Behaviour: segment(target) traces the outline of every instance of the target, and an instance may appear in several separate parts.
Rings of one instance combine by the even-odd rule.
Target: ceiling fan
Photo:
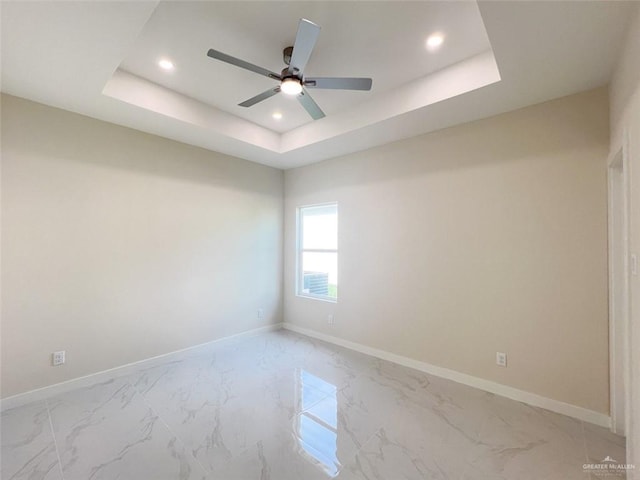
[[[279,74],[213,49],[208,50],[207,56],[265,76],[280,82],[278,86],[261,93],[239,104],[243,107],[250,107],[281,92],[295,97],[315,121],[326,116],[308,93],[305,87],[309,88],[355,90],[370,91],[372,84],[372,78],[319,77],[309,78],[304,76],[304,69],[309,60],[319,35],[320,27],[309,20],[301,19],[298,28],[294,45],[283,50],[283,62],[288,65]]]

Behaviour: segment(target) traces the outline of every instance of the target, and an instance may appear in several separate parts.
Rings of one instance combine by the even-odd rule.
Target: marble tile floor
[[[582,469],[585,463],[599,463],[608,456],[624,464],[625,457],[624,440],[602,428],[283,330],[246,338],[201,349],[184,358],[1,413],[1,478],[5,480],[317,480],[334,478],[340,480],[512,480],[596,480],[603,478]]]

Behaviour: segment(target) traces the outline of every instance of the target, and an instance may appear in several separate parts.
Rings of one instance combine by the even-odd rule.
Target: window
[[[336,301],[338,284],[337,277],[337,234],[338,220],[337,203],[300,207],[298,210],[297,295],[332,301]]]

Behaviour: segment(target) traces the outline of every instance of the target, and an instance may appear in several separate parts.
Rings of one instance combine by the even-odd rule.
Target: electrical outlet
[[[496,363],[498,366],[505,367],[507,366],[507,354],[502,352],[496,352]]]
[[[328,325],[334,325],[334,315],[332,314],[328,314],[327,317],[327,321]]]
[[[57,366],[61,365],[65,363],[65,351],[57,351],[59,352],[54,352],[52,355],[52,364],[53,366]]]
[[[257,317],[258,319],[262,319],[264,315],[263,309],[261,308],[257,310]]]

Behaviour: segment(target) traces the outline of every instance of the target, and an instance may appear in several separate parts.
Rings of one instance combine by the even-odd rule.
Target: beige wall
[[[2,96],[2,398],[15,394],[281,321],[282,237],[282,171],[189,146],[9,96]],[[67,351],[67,365],[50,367],[50,353],[57,350]],[[264,319],[257,320],[257,308],[264,308]]]
[[[297,325],[602,412],[608,413],[606,217],[607,93],[600,89],[285,172],[285,320]],[[282,172],[8,96],[2,99],[2,397],[103,370],[282,320]],[[337,200],[340,208],[340,298],[337,305],[294,296],[295,206]],[[50,352],[66,349],[69,362],[63,367],[50,367]],[[509,368],[495,366],[495,351],[509,354]],[[327,326],[326,314],[335,313],[335,326]],[[257,320],[256,309],[264,308],[265,319]]]
[[[630,200],[629,201],[629,250],[640,258],[640,61],[640,5],[638,5],[630,26],[626,42],[611,83],[610,94],[612,99],[611,106],[611,155],[614,155],[626,144]],[[630,280],[630,354],[630,404],[627,433],[627,463],[637,465],[636,470],[630,473],[630,478],[640,479],[640,414],[640,277],[631,275]]]
[[[493,381],[603,413],[608,413],[607,230],[606,160],[608,149],[608,99],[606,89],[599,89],[494,117],[285,172],[285,320],[296,325]],[[339,302],[334,304],[294,296],[295,207],[330,201],[339,202]],[[508,369],[495,366],[495,351],[508,353]],[[335,326],[327,326],[326,315],[335,314]]]
[[[629,22],[626,38],[610,83],[610,104],[611,134],[612,146],[620,143],[625,123],[623,119],[627,117],[632,98],[640,85],[640,51],[640,2],[635,9],[635,13]]]

